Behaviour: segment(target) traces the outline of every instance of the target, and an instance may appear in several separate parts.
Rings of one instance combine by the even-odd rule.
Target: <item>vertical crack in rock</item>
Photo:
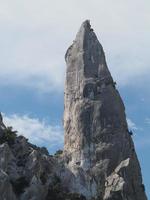
[[[66,168],[72,173],[68,173],[65,182],[69,187],[71,192],[75,192],[83,194],[88,199],[94,198],[112,200],[147,200],[143,187],[141,172],[138,160],[134,149],[134,145],[128,130],[125,113],[125,109],[124,105],[107,66],[103,49],[90,25],[90,23],[87,19],[82,25],[73,43],[67,51],[65,57],[67,65],[65,92],[65,104],[64,119],[65,139],[64,152]]]

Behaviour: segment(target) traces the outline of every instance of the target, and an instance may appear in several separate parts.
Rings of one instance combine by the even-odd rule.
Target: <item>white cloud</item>
[[[139,129],[136,125],[131,119],[127,118],[127,121],[129,129],[134,130],[138,130]]]
[[[96,1],[87,0],[79,1],[67,0],[61,1],[57,0],[53,1],[49,0],[31,0],[33,1],[25,0],[20,1],[16,0],[1,0],[0,5],[0,16],[1,36],[0,40],[1,46],[0,52],[1,56],[0,65],[0,84],[12,84],[35,88],[41,91],[48,91],[54,90],[58,91],[63,89],[64,75],[65,68],[64,55],[67,48],[71,43],[82,21],[86,19],[91,19],[91,22],[97,34],[105,49],[108,62],[108,64],[114,77],[121,85],[128,84],[137,84],[136,79],[147,74],[150,70],[149,64],[150,60],[149,54],[150,42],[149,36],[150,34],[150,4],[149,0],[142,1],[138,0],[115,1],[111,0],[94,0]],[[132,12],[134,11],[136,6],[136,12]]]
[[[50,148],[50,149],[55,148],[59,148],[63,146],[63,132],[62,127],[58,126],[54,126],[48,125],[45,121],[45,120],[40,121],[40,120],[36,118],[32,118],[26,115],[22,116],[16,114],[8,116],[7,117],[4,113],[4,123],[8,126],[12,126],[14,130],[17,130],[19,135],[22,135],[29,139],[30,142],[37,145],[42,146],[46,146]]]
[[[63,133],[63,129],[59,125],[53,126],[55,125],[48,125],[45,121],[45,120],[40,121],[39,119],[30,117],[27,115],[23,115],[23,116],[15,114],[7,116],[8,115],[3,114],[4,122],[6,126],[12,126],[14,130],[18,130],[18,135],[22,135],[29,139],[30,142],[39,146],[44,146],[48,148],[51,153],[53,153],[58,149],[63,148],[64,137]],[[150,143],[150,137],[146,133],[142,132],[142,136],[141,134],[134,134],[134,140],[135,144],[138,149],[145,148],[149,147]],[[128,118],[127,120],[129,128],[129,129],[137,131],[138,130],[142,130],[136,126],[136,125],[132,120]],[[146,119],[148,119],[148,123],[150,123],[149,118]]]

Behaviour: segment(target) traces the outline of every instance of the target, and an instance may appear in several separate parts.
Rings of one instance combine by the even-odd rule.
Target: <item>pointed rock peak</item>
[[[73,43],[68,49],[65,56],[68,68],[67,67],[68,71],[72,71],[76,70],[78,71],[83,70],[83,76],[86,78],[97,78],[102,80],[102,79],[107,81],[112,82],[112,78],[110,73],[107,67],[105,56],[102,46],[98,40],[97,36],[96,35],[91,27],[90,22],[91,21],[87,20],[82,23],[82,24],[79,30]]]
[[[85,36],[88,35],[96,35],[94,34],[93,33],[93,29],[92,29],[90,24],[90,20],[85,20],[82,24],[77,34],[75,41],[81,43],[79,44],[83,44],[84,40],[85,40]]]
[[[90,31],[91,29],[90,20],[85,20],[82,24],[80,28],[80,30],[85,29],[83,30]]]
[[[77,34],[74,41],[73,40],[73,44],[68,48],[66,53],[65,56],[66,62],[67,60],[67,56],[69,56],[73,54],[73,56],[75,53],[77,49],[78,53],[79,51],[82,52],[85,50],[84,45],[85,41],[92,40],[90,39],[95,40],[99,41],[98,40],[94,32],[93,33],[93,29],[91,27],[90,22],[89,20],[85,20],[81,25],[81,26],[78,32],[77,33]],[[72,52],[71,50],[73,50],[73,53]]]
[[[83,56],[84,64],[84,74],[86,78],[93,77],[93,78],[96,77],[102,79],[106,79],[112,81],[112,78],[110,73],[107,67],[105,56],[102,45],[100,43],[96,35],[91,27],[90,22],[91,21],[87,20],[82,23],[82,24],[76,38],[76,42],[78,43],[78,47],[84,52]]]

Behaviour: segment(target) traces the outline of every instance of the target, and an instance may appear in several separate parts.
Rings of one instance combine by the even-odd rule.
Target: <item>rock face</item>
[[[124,106],[107,66],[103,49],[91,27],[89,21],[85,21],[82,25],[78,33],[74,42],[68,50],[66,54],[67,72],[66,78],[65,97],[64,127],[65,131],[65,140],[64,151],[58,151],[54,156],[50,156],[45,148],[40,148],[28,142],[26,138],[22,136],[17,136],[16,132],[10,127],[5,127],[0,113],[0,200],[95,200],[147,200],[144,189],[139,163],[135,151],[130,132],[128,130],[126,119]]]
[[[85,198],[80,194],[69,193],[67,189],[64,188],[59,176],[61,171],[62,172],[64,168],[63,159],[63,155],[61,151],[58,151],[55,156],[50,156],[45,148],[40,148],[28,142],[26,138],[22,136],[17,136],[15,131],[10,127],[6,127],[3,123],[2,117],[0,113],[0,200],[67,200],[85,200]]]
[[[30,200],[28,199],[37,200],[45,200],[48,192],[48,188],[50,183],[51,178],[54,174],[55,159],[49,156],[48,157],[48,153],[45,149],[36,147],[36,146],[29,143],[25,137],[21,136],[17,137],[14,131],[9,127],[5,127],[2,121],[2,117],[1,115],[0,128],[0,200]]]
[[[68,186],[70,191],[83,194],[87,199],[112,200],[146,200],[146,197],[139,164],[135,151],[133,142],[127,125],[124,105],[107,66],[103,49],[90,25],[89,21],[87,19],[82,25],[73,43],[68,49],[65,57],[67,65],[66,81],[65,88],[65,105],[64,120],[65,138],[64,153],[66,169],[71,172],[67,175],[69,182]]]

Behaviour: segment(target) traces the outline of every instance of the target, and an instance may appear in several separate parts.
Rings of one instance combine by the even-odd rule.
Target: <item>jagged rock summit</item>
[[[64,154],[66,157],[66,168],[72,172],[69,178],[69,191],[83,194],[87,199],[112,200],[146,200],[139,163],[135,151],[134,145],[127,125],[125,113],[125,108],[121,98],[109,71],[107,66],[103,49],[90,25],[90,23],[87,19],[82,25],[73,43],[68,49],[65,57],[67,65],[65,92],[65,104],[64,121],[65,137]]]
[[[103,49],[90,25],[90,23],[87,19],[82,25],[73,43],[69,48],[65,56],[67,67],[65,91],[65,100],[64,123],[65,138],[64,151],[59,151],[52,157],[45,148],[40,148],[28,142],[26,138],[22,136],[17,136],[16,132],[10,127],[5,127],[0,113],[0,200],[147,200],[143,183],[140,166],[135,151],[134,145],[127,125],[124,105],[116,88],[115,83],[109,71],[107,66]]]

